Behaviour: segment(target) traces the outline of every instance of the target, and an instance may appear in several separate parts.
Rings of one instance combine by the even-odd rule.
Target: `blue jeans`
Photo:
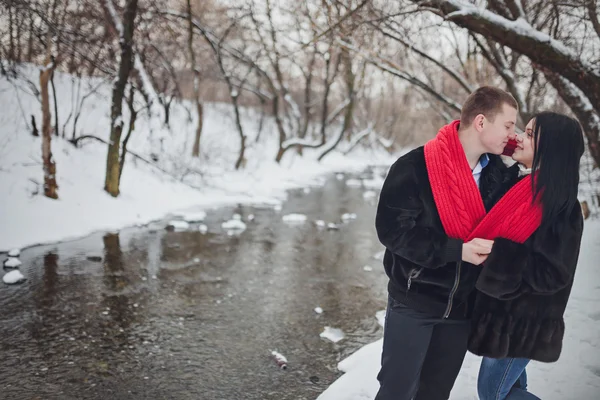
[[[521,358],[491,359],[493,358],[483,357],[478,378],[478,394],[480,400],[540,400],[538,397],[527,391],[527,382],[526,367],[530,360]]]

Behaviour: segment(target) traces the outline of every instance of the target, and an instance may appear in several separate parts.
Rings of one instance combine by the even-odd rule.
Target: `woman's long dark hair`
[[[534,138],[534,156],[532,171],[537,171],[535,182],[531,181],[535,199],[539,197],[543,209],[542,224],[553,224],[557,215],[565,211],[569,216],[578,202],[578,188],[580,177],[580,160],[584,152],[584,142],[582,128],[578,121],[568,116],[553,112],[543,112],[535,115]]]

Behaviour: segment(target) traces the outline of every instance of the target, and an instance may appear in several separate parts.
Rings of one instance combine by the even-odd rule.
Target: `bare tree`
[[[200,72],[196,64],[196,61],[193,43],[194,43],[194,30],[192,9],[191,4],[191,0],[187,0],[186,7],[187,5],[188,27],[188,48],[193,76],[194,101],[196,106],[197,116],[197,125],[192,154],[193,157],[199,157],[200,147],[200,140],[202,132],[203,120],[203,107],[200,98]]]
[[[56,164],[53,158],[51,150],[52,125],[51,121],[50,102],[49,97],[48,82],[55,68],[54,60],[51,54],[51,45],[48,39],[48,48],[45,66],[40,71],[40,85],[42,101],[42,153],[44,176],[44,195],[49,198],[56,199],[58,198],[57,190],[58,186],[56,182]]]
[[[105,186],[105,190],[114,197],[119,196],[120,176],[122,171],[122,167],[120,161],[120,154],[121,136],[124,124],[122,116],[122,104],[124,97],[126,86],[133,67],[133,36],[135,28],[135,21],[137,10],[137,0],[127,0],[124,11],[122,25],[119,20],[111,0],[105,0],[105,4],[120,34],[119,44],[121,49],[121,54],[117,77],[113,86],[111,112],[110,141],[108,147]]]
[[[333,140],[329,146],[319,155],[318,160],[320,161],[330,153],[337,147],[344,137],[349,137],[352,130],[356,93],[355,82],[356,84],[356,77],[352,69],[352,63],[349,51],[346,49],[342,49],[341,56],[344,69],[345,82],[347,90],[347,94],[348,104],[345,108],[344,118],[342,127],[336,139]]]

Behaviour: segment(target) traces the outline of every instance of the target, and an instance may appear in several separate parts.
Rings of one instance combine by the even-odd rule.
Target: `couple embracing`
[[[391,168],[381,191],[376,218],[377,235],[386,249],[383,263],[389,279],[389,293],[377,400],[447,400],[467,351],[483,356],[478,379],[478,393],[481,400],[540,399],[527,389],[526,367],[530,360],[553,362],[559,359],[565,329],[563,316],[573,282],[583,228],[583,217],[577,197],[580,159],[585,149],[581,125],[571,117],[551,112],[539,113],[533,117],[522,134],[514,134],[519,105],[509,93],[494,87],[482,87],[470,95],[463,106],[460,119],[442,127],[434,139],[398,159]],[[512,154],[511,167],[506,154]]]

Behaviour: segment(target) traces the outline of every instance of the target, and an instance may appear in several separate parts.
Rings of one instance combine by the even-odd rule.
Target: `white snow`
[[[208,226],[204,224],[200,224],[198,227],[198,229],[200,232],[200,233],[204,234],[208,232]]]
[[[385,252],[385,250],[383,250],[373,255],[374,260],[375,259],[381,261],[383,261],[384,256]]]
[[[234,231],[244,231],[246,228],[246,224],[242,221],[238,219],[232,219],[230,220],[222,223],[222,228],[231,232]]]
[[[358,148],[348,155],[334,151],[321,162],[315,161],[324,149],[305,149],[302,158],[290,150],[279,164],[274,161],[278,146],[277,130],[271,117],[265,118],[260,142],[254,143],[260,120],[260,112],[252,109],[242,109],[242,124],[251,146],[246,151],[247,165],[239,171],[233,167],[238,156],[239,140],[231,105],[218,103],[205,103],[204,125],[200,158],[191,157],[191,145],[196,127],[195,112],[191,111],[192,121],[188,122],[188,110],[193,110],[192,104],[186,101],[174,103],[171,110],[170,128],[165,126],[158,111],[151,116],[141,112],[127,148],[147,160],[158,158],[154,167],[132,157],[127,157],[122,176],[119,197],[113,198],[104,191],[107,146],[94,140],[82,140],[78,149],[63,138],[52,137],[52,153],[57,166],[58,201],[43,197],[43,174],[41,162],[41,138],[31,136],[31,115],[35,116],[39,128],[41,121],[41,109],[38,99],[28,90],[25,81],[1,79],[0,87],[0,185],[3,189],[0,195],[0,251],[77,238],[95,232],[115,231],[128,226],[141,226],[186,211],[242,204],[268,204],[279,211],[288,189],[321,185],[323,175],[341,170],[356,173],[373,164],[391,164],[395,158],[382,151]],[[70,140],[73,132],[73,117],[63,126],[82,99],[77,97],[77,87],[81,83],[81,97],[98,88],[85,99],[76,128],[76,135],[93,135],[105,140],[109,140],[111,83],[95,77],[80,80],[56,70],[54,79],[57,90],[61,132]],[[21,64],[18,68],[19,73],[33,83],[39,82],[39,70],[34,66]],[[129,121],[128,109],[123,107],[123,121]],[[331,135],[337,134],[337,126],[332,126]],[[160,106],[151,109],[160,111]]]
[[[327,224],[327,229],[330,230],[339,230],[339,226],[336,224],[332,222],[331,222]]]
[[[374,191],[370,190],[363,192],[363,197],[365,200],[369,200],[373,199],[377,197],[377,193]]]
[[[339,180],[343,180],[345,177],[346,176],[342,173],[337,173],[336,175],[336,179]]]
[[[539,397],[548,400],[579,399],[597,399],[600,392],[600,338],[598,334],[597,322],[600,317],[600,271],[597,267],[597,261],[600,257],[600,221],[586,221],[577,271],[572,293],[565,314],[566,329],[561,358],[555,363],[531,362],[527,369],[528,379],[528,390]],[[375,376],[379,373],[383,338],[365,346],[338,364],[338,369],[345,373],[317,398],[320,400],[373,400],[380,386]],[[477,400],[476,383],[481,358],[468,353],[450,397],[453,400]],[[386,311],[377,311],[376,317],[383,327]]]
[[[334,343],[336,343],[340,341],[345,338],[344,332],[340,329],[326,326],[323,331],[320,335],[320,337],[327,339],[333,342]]]
[[[8,252],[8,256],[11,257],[19,257],[20,255],[20,249],[12,249]]]
[[[365,188],[372,189],[381,189],[383,185],[384,181],[384,179],[379,177],[375,177],[377,178],[363,180],[362,182]]]
[[[350,186],[351,187],[361,187],[362,185],[362,181],[359,179],[350,179],[346,181],[346,185]]]
[[[307,220],[307,216],[303,214],[293,213],[292,214],[288,214],[283,216],[282,218],[284,222],[292,224],[303,223]]]
[[[255,218],[254,214],[250,214],[247,216],[247,220],[251,222],[251,220],[252,222]]]
[[[374,269],[371,266],[367,265],[366,264],[363,268],[363,270],[367,272],[370,272]]]
[[[321,220],[315,220],[314,222],[317,227],[322,228],[326,226],[326,225],[325,221]]]
[[[19,283],[25,280],[25,278],[22,273],[18,270],[14,270],[7,273],[3,276],[3,282],[7,284],[14,284]]]
[[[384,308],[384,310],[380,310],[376,312],[376,318],[378,322],[378,324],[382,327],[384,327],[385,323],[385,319],[386,311]]]
[[[353,220],[355,220],[357,217],[358,216],[354,213],[344,213],[341,217],[342,221],[347,222]]]
[[[321,307],[317,307],[314,309],[315,313],[320,314],[324,313],[323,312],[323,309]]]
[[[4,261],[4,267],[9,268],[17,268],[22,265],[22,263],[18,258],[14,257],[10,257]]]
[[[205,211],[198,211],[194,212],[191,212],[187,213],[183,212],[175,213],[176,217],[182,218],[184,221],[192,223],[195,222],[202,222],[206,218],[207,214]]]
[[[189,225],[190,226],[188,222],[179,220],[172,220],[166,225],[172,227],[177,231],[181,230],[185,230],[189,229]]]

